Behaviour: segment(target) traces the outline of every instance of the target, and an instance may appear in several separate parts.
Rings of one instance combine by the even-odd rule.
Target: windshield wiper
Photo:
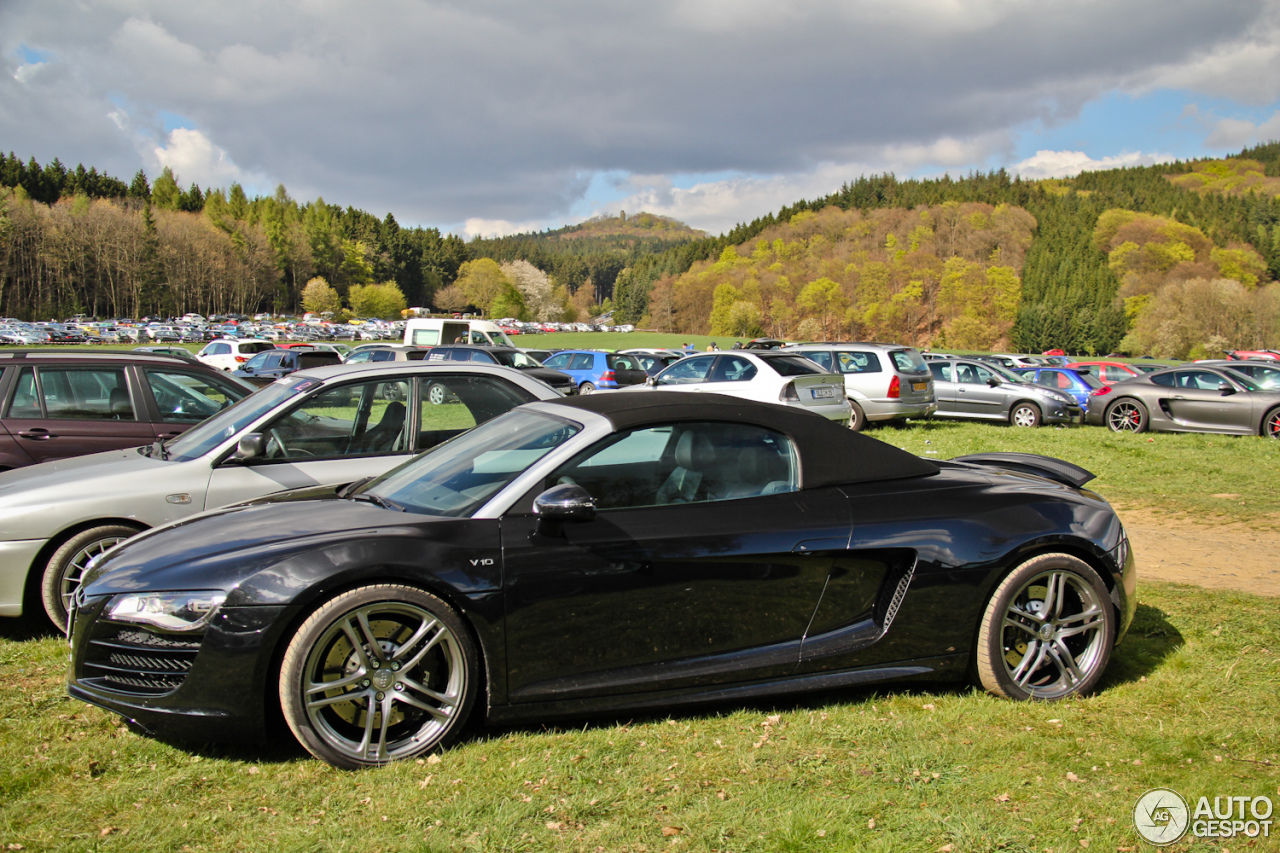
[[[375,494],[365,492],[361,492],[350,496],[350,500],[356,500],[371,503],[383,509],[393,509],[397,511],[404,512],[404,508],[398,504]]]

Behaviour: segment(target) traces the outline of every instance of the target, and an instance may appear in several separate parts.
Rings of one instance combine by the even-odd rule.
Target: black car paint
[[[531,514],[516,512],[500,520],[446,519],[398,512],[321,491],[269,500],[182,522],[174,535],[144,534],[107,561],[87,580],[73,631],[72,695],[125,716],[147,731],[178,738],[261,740],[283,642],[320,600],[364,582],[407,582],[438,594],[464,615],[484,653],[489,721],[547,717],[762,695],[783,687],[796,692],[895,678],[963,678],[982,606],[1005,570],[1039,551],[1070,551],[1096,567],[1111,591],[1122,633],[1134,609],[1132,559],[1122,545],[1123,532],[1104,501],[1086,492],[1024,474],[967,464],[943,464],[935,475],[798,493],[800,503],[784,511],[778,504],[794,494],[704,505],[690,537],[661,542],[656,508],[603,513],[593,523],[565,525],[564,539],[541,541]],[[116,633],[122,626],[94,618],[113,594],[175,588],[228,589],[229,598],[205,632],[186,684],[171,692],[144,697],[105,689],[86,678],[86,662],[95,652],[87,632]],[[682,647],[640,652],[635,636],[624,646],[600,598],[636,589],[653,616],[650,635],[701,641],[709,626],[696,619],[703,605],[744,584],[779,595],[772,622],[750,637],[712,633],[704,655]],[[744,512],[753,523],[751,535],[738,535]],[[802,516],[818,520],[801,534],[794,523]],[[541,628],[538,617],[550,608],[557,616]],[[557,556],[552,569],[538,563],[549,551]],[[752,553],[745,567],[731,555]],[[181,552],[172,548],[175,534],[185,542]],[[231,512],[237,524],[220,523]]]

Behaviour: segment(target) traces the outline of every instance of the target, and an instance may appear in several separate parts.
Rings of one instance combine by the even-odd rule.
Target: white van
[[[473,320],[426,318],[407,320],[403,343],[412,346],[433,346],[459,343],[486,346],[515,346],[502,330],[494,322],[483,320]]]

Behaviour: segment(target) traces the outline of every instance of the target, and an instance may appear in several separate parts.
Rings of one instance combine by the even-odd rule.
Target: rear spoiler
[[[988,452],[955,457],[949,461],[1002,468],[1023,473],[1038,475],[1079,489],[1097,476],[1081,467],[1059,459],[1036,454],[1013,452]]]

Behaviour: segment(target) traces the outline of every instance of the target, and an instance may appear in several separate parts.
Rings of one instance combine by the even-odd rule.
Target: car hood
[[[458,520],[398,512],[363,502],[335,498],[338,487],[331,486],[275,496],[208,512],[143,533],[103,558],[87,575],[84,584],[87,596],[153,590],[218,589],[233,591],[252,576],[260,575],[240,604],[268,603],[278,598],[268,590],[293,586],[282,577],[274,584],[271,574],[284,574],[274,568],[301,554],[333,546],[347,546],[356,540],[421,535],[421,525]],[[326,568],[319,559],[310,570],[322,575]]]
[[[141,452],[141,447],[119,450],[111,450],[42,463],[0,473],[0,495],[24,487],[34,482],[44,483],[50,481],[52,477],[61,477],[63,481],[96,475],[104,467],[124,470],[118,466],[146,467],[161,461],[152,459]]]

